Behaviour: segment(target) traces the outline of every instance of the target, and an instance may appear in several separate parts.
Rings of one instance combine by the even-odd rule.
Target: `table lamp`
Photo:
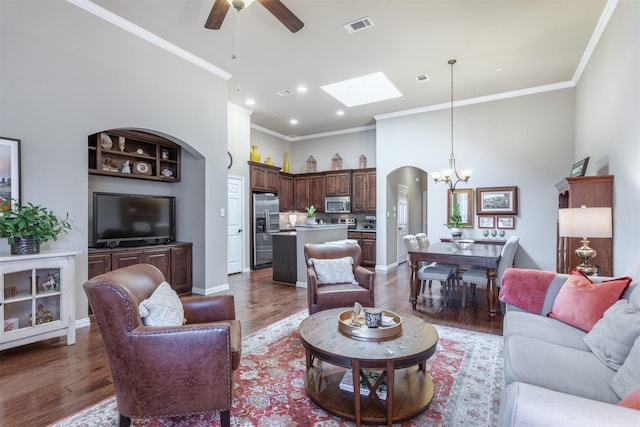
[[[577,237],[582,239],[581,242],[582,246],[575,250],[575,254],[583,261],[575,268],[587,275],[591,275],[596,273],[598,268],[590,264],[590,260],[597,256],[597,251],[588,246],[589,242],[588,238],[612,238],[612,209],[609,207],[587,207],[583,205],[581,208],[571,208],[559,209],[559,235],[565,237]]]

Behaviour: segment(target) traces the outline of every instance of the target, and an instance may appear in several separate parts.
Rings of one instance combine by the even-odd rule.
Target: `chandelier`
[[[431,172],[432,177],[436,183],[443,182],[448,186],[450,190],[454,190],[457,184],[460,182],[466,183],[470,177],[474,169],[463,169],[459,172],[456,167],[456,159],[453,146],[453,65],[457,62],[454,58],[448,61],[451,67],[451,105],[450,109],[451,119],[451,151],[449,159],[449,165],[447,169],[443,169],[439,172]]]

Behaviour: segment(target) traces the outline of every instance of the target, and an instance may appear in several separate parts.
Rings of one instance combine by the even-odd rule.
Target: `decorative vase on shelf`
[[[274,165],[273,161],[272,161],[271,157],[267,157],[266,161],[265,159],[265,164],[270,166]]]
[[[21,238],[17,237],[14,238],[14,242],[10,246],[11,251],[11,255],[17,255],[38,254],[40,251],[40,243],[30,236],[26,236]]]
[[[250,161],[252,162],[259,163],[261,158],[261,156],[259,152],[256,150],[258,150],[258,146],[256,145],[252,145],[251,148],[250,157]]]
[[[285,152],[283,170],[283,172],[288,173],[290,172],[290,165],[288,152]]]

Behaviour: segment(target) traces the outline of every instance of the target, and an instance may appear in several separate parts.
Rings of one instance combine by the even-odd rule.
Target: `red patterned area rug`
[[[241,365],[236,377],[233,406],[231,410],[231,424],[235,427],[292,427],[297,426],[330,427],[351,426],[355,424],[333,416],[316,406],[306,395],[304,384],[305,356],[297,332],[298,325],[307,315],[305,311],[280,321],[244,339]],[[499,404],[503,387],[502,355],[503,345],[502,337],[443,326],[434,325],[439,333],[438,349],[432,358],[427,361],[427,370],[432,377],[435,388],[434,398],[429,408],[417,417],[397,425],[402,427],[417,426],[496,426]],[[52,425],[53,427],[118,426],[118,413],[114,396]],[[132,420],[132,426],[156,427],[165,426],[191,427],[219,425],[218,415],[146,420]]]

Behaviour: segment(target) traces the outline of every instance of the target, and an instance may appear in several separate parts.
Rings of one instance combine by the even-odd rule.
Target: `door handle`
[[[240,229],[239,228],[238,233],[240,233],[244,230]]]

